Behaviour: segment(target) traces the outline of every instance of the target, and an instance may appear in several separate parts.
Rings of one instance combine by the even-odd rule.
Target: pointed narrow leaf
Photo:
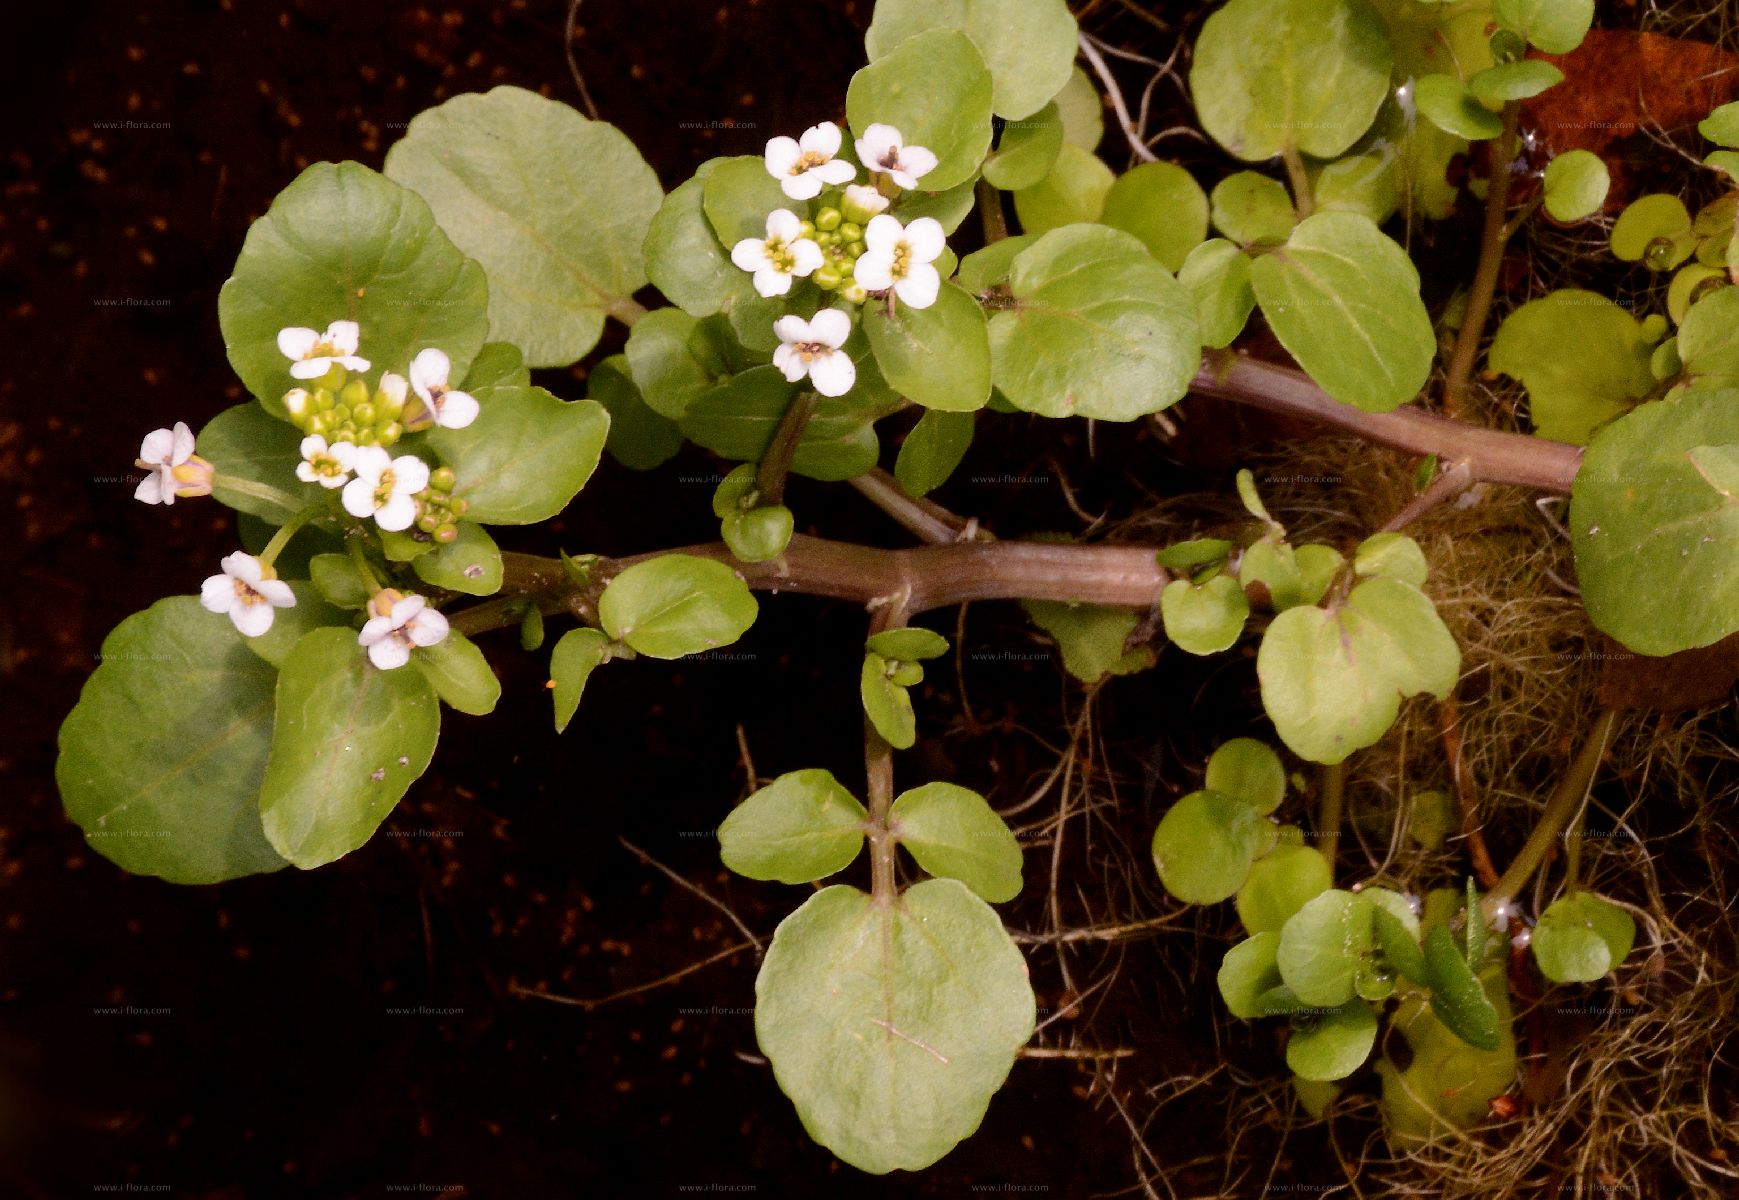
[[[590,674],[605,661],[605,654],[610,638],[599,630],[588,628],[569,630],[558,641],[552,652],[551,673],[555,726],[558,734],[564,732],[576,712]]]

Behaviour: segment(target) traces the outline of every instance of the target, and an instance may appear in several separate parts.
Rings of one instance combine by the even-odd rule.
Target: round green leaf
[[[948,641],[941,635],[923,627],[909,626],[880,632],[867,639],[866,648],[888,659],[906,662],[922,661],[939,657],[948,653]]]
[[[959,880],[985,901],[1000,903],[1013,899],[1021,889],[1022,852],[1014,833],[978,793],[948,782],[934,782],[903,792],[891,806],[891,826],[897,838],[924,870],[935,876]]]
[[[313,556],[309,563],[312,583],[323,599],[337,608],[354,610],[363,608],[371,597],[369,590],[360,578],[354,565],[347,554],[323,553]]]
[[[997,115],[1014,120],[1030,116],[1061,90],[1069,79],[1077,47],[1077,26],[1063,0],[879,0],[864,43],[871,62],[881,59],[914,36],[935,28],[960,30],[977,46],[993,80],[993,108]]]
[[[1154,653],[1147,645],[1125,650],[1129,638],[1141,621],[1140,615],[1130,610],[1064,602],[1028,600],[1021,602],[1029,617],[1056,641],[1066,672],[1086,683],[1096,683],[1106,676],[1132,674],[1154,665]]]
[[[632,565],[610,580],[599,600],[599,618],[606,632],[639,653],[662,659],[673,659],[734,643],[754,622],[759,607],[744,581],[725,563],[683,554],[665,554]]]
[[[1009,284],[1016,306],[997,312],[989,322],[994,382],[1017,409],[1049,416],[1079,416],[1126,421],[1168,407],[1185,394],[1201,360],[1192,298],[1132,235],[1098,226],[1071,226],[1049,232],[1015,258]]]
[[[359,355],[371,363],[370,379],[389,371],[404,373],[417,351],[436,346],[449,356],[454,377],[461,377],[486,338],[488,293],[482,269],[450,242],[421,198],[393,181],[354,162],[314,164],[301,173],[250,228],[233,274],[219,293],[219,317],[229,361],[248,389],[274,413],[282,413],[282,394],[301,383],[289,374],[290,363],[276,345],[279,330],[293,325],[324,330],[332,321],[351,320],[360,325]]]
[[[1297,223],[1297,215],[1292,199],[1285,186],[1277,180],[1253,171],[1240,171],[1228,176],[1215,185],[1210,198],[1210,211],[1213,226],[1233,241],[1246,246],[1253,243],[1285,240]]]
[[[987,321],[982,307],[965,291],[952,283],[944,283],[933,306],[920,309],[898,304],[891,314],[884,305],[866,306],[862,325],[887,384],[915,403],[937,411],[966,412],[982,408],[988,400],[991,386],[991,363]]]
[[[780,180],[770,174],[761,156],[747,155],[715,160],[704,177],[703,204],[705,214],[728,261],[730,251],[740,239],[767,237],[766,217],[777,209],[792,209],[795,202],[785,196]],[[741,278],[752,279],[750,274],[733,265]]]
[[[959,285],[974,294],[982,294],[999,285],[1005,284],[1011,272],[1014,258],[1037,240],[1036,234],[1023,234],[1004,238],[966,256],[960,263],[957,278]]]
[[[1739,100],[1718,107],[1705,119],[1699,123],[1698,130],[1706,138],[1722,146],[1733,148],[1739,146]]]
[[[212,883],[284,867],[262,830],[257,802],[273,725],[274,668],[244,646],[244,639],[226,618],[206,611],[195,597],[170,597],[122,621],[103,641],[99,664],[85,684],[77,704],[60,729],[55,778],[69,818],[81,828],[92,848],[127,871],[187,884]]]
[[[1338,1080],[1352,1074],[1368,1057],[1376,1039],[1378,1021],[1370,1006],[1362,1000],[1353,999],[1331,1012],[1315,1017],[1293,1032],[1287,1043],[1286,1054],[1288,1066],[1301,1079],[1320,1082]]]
[[[1739,630],[1739,483],[1723,477],[1710,450],[1739,445],[1739,391],[1710,390],[1645,405],[1606,427],[1594,437],[1573,486],[1569,523],[1583,600],[1593,624],[1639,654],[1663,655],[1712,644]]]
[[[1677,337],[1678,350],[1687,381],[1694,390],[1739,387],[1739,290],[1727,288],[1718,290],[1702,298],[1688,308],[1680,325]]]
[[[847,90],[846,109],[851,128],[860,139],[870,124],[889,124],[900,130],[906,144],[925,147],[937,156],[937,165],[920,180],[925,191],[945,191],[972,178],[990,148],[992,81],[984,59],[967,36],[952,29],[936,28],[907,37],[854,75]]]
[[[1190,252],[1208,236],[1209,199],[1188,171],[1172,163],[1158,162],[1140,164],[1118,178],[1104,198],[1100,221],[1135,235],[1169,272],[1179,271]]]
[[[1497,64],[1476,73],[1467,81],[1468,90],[1481,101],[1494,105],[1531,98],[1562,82],[1564,78],[1563,72],[1551,64],[1538,59],[1520,59],[1515,61]]]
[[[1643,196],[1626,207],[1612,227],[1610,245],[1615,258],[1632,262],[1647,260],[1651,267],[1666,269],[1679,264],[1692,250],[1687,247],[1682,254],[1674,246],[1692,232],[1692,217],[1681,199],[1673,195],[1657,193]]]
[[[617,461],[632,470],[650,470],[666,462],[680,449],[684,439],[677,424],[652,410],[632,380],[626,356],[615,355],[597,364],[587,374],[587,398],[601,405],[610,417],[606,448]]]
[[[1373,578],[1354,586],[1344,607],[1336,612],[1300,606],[1277,615],[1264,636],[1257,663],[1264,706],[1283,741],[1299,756],[1319,763],[1337,764],[1353,751],[1376,743],[1393,724],[1402,698],[1425,691],[1441,699],[1457,681],[1460,651],[1429,600],[1414,587],[1393,578]]]
[[[886,905],[855,889],[838,885],[818,892],[779,926],[756,981],[756,1033],[781,1089],[791,1098],[810,1136],[849,1164],[871,1173],[927,1168],[975,1130],[1035,1024],[1035,1007],[1024,961],[992,909],[956,880],[937,879],[920,882]]]
[[[826,769],[805,769],[783,774],[770,784],[755,791],[729,814],[718,830],[722,860],[729,869],[748,878],[794,884],[808,883],[842,871],[855,859],[863,847],[867,814],[862,805]]]
[[[519,348],[511,343],[489,342],[483,346],[463,377],[463,388],[472,394],[484,388],[505,385],[530,386],[530,371]]]
[[[1428,578],[1429,568],[1423,553],[1416,541],[1400,532],[1383,531],[1366,538],[1356,549],[1353,562],[1355,573],[1361,577],[1384,577],[1397,579],[1416,588],[1422,587]]]
[[[432,758],[441,722],[436,695],[421,670],[409,669],[380,670],[372,666],[351,629],[317,629],[300,640],[282,666],[276,686],[276,716],[269,759],[258,801],[266,836],[282,856],[305,870],[332,862],[366,843]]]
[[[434,428],[426,434],[427,442],[458,475],[457,493],[469,502],[468,519],[482,524],[530,524],[553,518],[581,491],[597,465],[608,435],[609,417],[601,405],[589,400],[565,402],[541,388],[507,386],[484,389],[477,396],[481,411],[472,425],[462,429]]]
[[[294,606],[276,611],[271,627],[264,635],[242,640],[246,648],[274,666],[281,666],[302,636],[314,629],[323,626],[350,626],[351,614],[327,603],[313,583],[304,581],[287,581],[297,601]]]
[[[632,294],[647,282],[641,248],[663,197],[657,178],[630,141],[612,125],[587,119],[566,105],[516,87],[502,86],[485,93],[462,94],[418,115],[387,155],[386,172],[395,180],[422,195],[449,236],[488,273],[489,336],[518,345],[532,367],[567,365],[583,356],[597,343],[606,316],[632,312]]]
[[[1255,305],[1255,296],[1250,284],[1250,260],[1237,245],[1224,239],[1216,238],[1202,243],[1190,252],[1178,272],[1178,279],[1191,294],[1195,302],[1203,341],[1206,346],[1218,349],[1230,345],[1243,330]]]
[[[1682,323],[1695,300],[1703,299],[1712,289],[1727,286],[1729,282],[1725,269],[1693,262],[1680,269],[1675,275],[1669,288],[1667,302],[1669,316],[1676,323]],[[1683,363],[1678,360],[1676,343],[1669,342],[1674,363],[1673,370],[1666,375],[1660,373],[1651,354],[1651,368],[1657,379],[1669,377],[1682,369]],[[1659,353],[1661,348],[1657,347],[1655,353]]]
[[[1177,579],[1167,584],[1161,595],[1161,609],[1166,635],[1175,644],[1191,654],[1206,655],[1225,650],[1236,642],[1249,615],[1249,603],[1237,580],[1227,575],[1217,575],[1199,586],[1186,579]]]
[[[1316,214],[1297,225],[1283,248],[1257,258],[1250,267],[1254,295],[1282,344],[1319,385],[1336,399],[1370,411],[1389,411],[1412,399],[1424,384],[1436,352],[1436,335],[1419,293],[1419,277],[1408,254],[1361,215],[1337,212]]]
[[[1050,103],[1028,118],[1006,121],[996,149],[986,161],[982,170],[985,180],[1001,190],[1017,190],[1038,184],[1050,173],[1063,145],[1063,125],[1055,104]]]
[[[770,443],[796,389],[770,364],[747,370],[701,396],[690,407],[680,426],[688,439],[728,459],[758,462]],[[825,481],[849,480],[870,470],[876,465],[880,445],[872,423],[885,412],[857,394],[863,389],[865,369],[859,362],[859,388],[843,397],[820,397],[791,463],[793,472]],[[863,359],[874,361],[866,340]]]
[[[1243,884],[1256,857],[1273,844],[1274,828],[1248,802],[1209,791],[1197,791],[1182,798],[1168,810],[1156,829],[1152,843],[1153,858],[1162,883],[1172,895],[1188,904],[1215,904],[1233,896]]]
[[[970,446],[975,432],[975,418],[971,412],[957,413],[931,409],[924,412],[902,443],[895,464],[894,473],[903,490],[910,496],[921,497],[943,484],[959,465]]]
[[[1266,1014],[1258,1002],[1259,998],[1282,984],[1276,960],[1280,938],[1278,932],[1261,932],[1230,948],[1225,955],[1217,975],[1217,985],[1230,1013],[1242,1019],[1253,1019]]]
[[[562,733],[573,719],[591,673],[606,660],[610,639],[598,629],[580,628],[566,632],[558,641],[552,652],[550,668],[556,732]]]
[[[481,650],[460,632],[450,631],[442,641],[432,646],[415,648],[411,661],[426,677],[440,699],[459,712],[479,716],[492,712],[501,695],[501,684]]]
[[[915,715],[907,688],[894,681],[889,672],[890,663],[879,654],[871,651],[866,654],[860,674],[860,696],[866,715],[882,738],[895,748],[907,749],[914,745],[916,738]]]
[[[1595,430],[1631,408],[1655,386],[1650,364],[1653,347],[1631,312],[1600,294],[1566,288],[1525,304],[1505,317],[1492,343],[1488,359],[1491,369],[1521,380],[1528,392],[1530,418],[1541,436],[1585,445]],[[1565,346],[1577,346],[1576,354],[1563,353]]]
[[[1545,910],[1532,933],[1531,948],[1544,976],[1558,983],[1596,982],[1627,958],[1635,938],[1635,922],[1625,910],[1591,893],[1580,891],[1557,900]]]
[[[1371,902],[1360,895],[1337,889],[1324,891],[1304,904],[1281,928],[1277,961],[1282,977],[1303,1004],[1334,1009],[1354,998],[1356,976],[1370,954],[1374,943]]]
[[[1065,143],[1048,173],[1039,182],[1014,192],[1015,211],[1023,231],[1031,236],[1076,223],[1099,221],[1106,198],[1115,182],[1115,175],[1104,162],[1091,152]]]
[[[1220,745],[1210,757],[1206,767],[1204,786],[1210,790],[1247,801],[1260,813],[1266,815],[1278,808],[1284,797],[1286,781],[1284,768],[1277,754],[1265,743],[1252,738],[1237,738]]]
[[[210,462],[219,475],[271,486],[292,498],[294,508],[264,497],[218,484],[213,490],[213,497],[232,509],[258,517],[273,525],[281,525],[303,507],[320,501],[325,490],[317,484],[301,483],[294,471],[303,460],[299,448],[303,435],[295,427],[275,417],[258,404],[245,403],[222,410],[196,435],[196,452]]]
[[[1189,84],[1203,128],[1231,153],[1248,162],[1273,158],[1289,147],[1318,158],[1333,158],[1347,149],[1367,130],[1389,90],[1393,55],[1380,20],[1363,0],[1232,0],[1207,18],[1196,44]]]
[[[1503,127],[1500,117],[1482,105],[1459,78],[1446,74],[1430,74],[1418,80],[1415,87],[1415,102],[1419,111],[1439,128],[1450,134],[1472,141],[1495,139],[1501,135]]]
[[[1307,173],[1317,211],[1345,211],[1361,214],[1380,226],[1399,208],[1404,198],[1414,204],[1418,198],[1411,193],[1404,195],[1406,169],[1414,159],[1411,155],[1404,157],[1386,138],[1379,138],[1368,151],[1324,163],[1307,165]]]
[[[711,159],[701,165],[693,176],[667,195],[649,225],[643,248],[646,272],[652,284],[680,309],[697,317],[729,310],[737,300],[753,295],[752,276],[735,265],[708,218],[704,203],[705,190],[712,171],[732,159]],[[774,208],[787,206],[782,200],[762,212],[762,224],[752,235],[765,236],[764,216]],[[779,188],[758,159],[762,176]]]
[[[1201,567],[1223,564],[1236,544],[1230,541],[1216,538],[1189,539],[1163,548],[1156,553],[1157,565],[1173,571],[1192,572]]]
[[[1093,82],[1079,66],[1072,69],[1067,82],[1059,93],[1054,97],[1063,127],[1065,144],[1076,146],[1089,152],[1095,151],[1103,139],[1104,103]]]
[[[1594,14],[1594,0],[1493,0],[1492,13],[1501,25],[1521,36],[1534,47],[1547,54],[1566,54],[1577,48],[1590,28]]]
[[[489,596],[499,591],[502,585],[503,571],[500,553],[492,537],[472,520],[457,522],[458,537],[450,543],[437,543],[432,551],[415,559],[412,566],[419,578],[437,587],[476,596]]]
[[[718,382],[690,350],[690,340],[695,336],[697,320],[679,309],[667,308],[653,311],[638,321],[631,330],[625,350],[631,376],[645,403],[656,413],[672,421],[679,421],[693,400]]]
[[[1246,930],[1254,934],[1281,930],[1289,919],[1308,902],[1332,887],[1332,873],[1326,858],[1313,847],[1282,844],[1254,863],[1247,879],[1236,895],[1236,909]]]
[[[1498,1049],[1500,1044],[1498,1012],[1446,926],[1439,924],[1432,927],[1425,936],[1423,950],[1430,987],[1432,1012],[1451,1032],[1472,1046],[1489,1051]]]

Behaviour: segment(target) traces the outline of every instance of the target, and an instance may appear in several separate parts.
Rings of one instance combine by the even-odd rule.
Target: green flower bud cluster
[[[849,219],[839,207],[823,206],[811,220],[803,222],[803,235],[815,241],[826,259],[825,265],[815,271],[811,278],[823,291],[836,292],[853,303],[862,303],[867,297],[866,291],[856,284],[853,273],[857,259],[865,251],[863,224]]]
[[[415,525],[417,529],[432,536],[435,541],[442,544],[452,543],[458,536],[456,523],[468,509],[468,502],[463,498],[450,495],[457,479],[451,468],[443,466],[431,472],[428,488],[416,496],[419,506],[419,515]]]
[[[745,562],[762,562],[778,557],[787,548],[794,529],[794,516],[785,505],[764,505],[756,481],[757,470],[754,464],[741,464],[728,474],[715,492],[712,503],[714,515],[721,519],[721,535],[734,556]]]
[[[306,434],[320,434],[330,443],[349,442],[359,445],[389,447],[398,442],[405,432],[402,420],[405,402],[402,388],[395,394],[378,388],[371,394],[363,378],[349,378],[345,368],[334,366],[327,374],[314,382],[311,389],[296,388],[285,394],[283,401],[293,423]]]

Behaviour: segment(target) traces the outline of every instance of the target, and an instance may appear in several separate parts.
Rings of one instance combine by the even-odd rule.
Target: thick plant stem
[[[1317,834],[1318,849],[1327,862],[1331,882],[1334,875],[1340,830],[1343,822],[1345,767],[1344,762],[1323,765],[1320,772],[1321,794]]]
[[[890,822],[894,783],[892,749],[866,715],[864,723],[868,821],[867,833],[871,857],[872,899],[879,906],[892,906],[897,896],[895,839]],[[905,625],[907,617],[906,593],[902,591],[881,597],[872,612],[869,635]]]
[[[1511,903],[1544,861],[1558,838],[1584,806],[1601,760],[1612,739],[1618,716],[1616,710],[1604,709],[1570,766],[1549,798],[1539,821],[1516,857],[1484,899],[1482,907],[1488,923]]]
[[[1003,240],[1009,235],[1001,192],[985,180],[980,179],[974,189],[985,241],[987,245]]]
[[[607,309],[607,313],[627,326],[631,327],[648,314],[649,310],[631,297],[620,297],[611,303]]]
[[[1462,324],[1454,343],[1443,390],[1444,410],[1452,416],[1459,411],[1470,383],[1495,292],[1505,246],[1513,230],[1508,224],[1508,203],[1512,176],[1510,168],[1517,152],[1519,103],[1511,100],[1502,109],[1502,131],[1494,146],[1480,252]]]
[[[760,460],[756,476],[756,484],[762,506],[782,505],[785,486],[791,463],[801,442],[804,431],[817,406],[819,396],[811,390],[801,390],[792,397],[767,449]]]
[[[1192,393],[1230,400],[1277,413],[1309,419],[1370,442],[1415,455],[1435,455],[1444,460],[1466,463],[1472,482],[1511,484],[1567,495],[1582,461],[1582,448],[1529,435],[1487,429],[1406,406],[1385,413],[1365,411],[1331,398],[1301,372],[1231,352],[1210,352],[1191,386]]]

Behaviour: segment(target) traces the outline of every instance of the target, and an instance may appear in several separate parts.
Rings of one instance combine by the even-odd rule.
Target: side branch
[[[1209,356],[1190,387],[1192,392],[1288,415],[1306,418],[1378,445],[1417,455],[1435,455],[1449,463],[1465,462],[1474,482],[1520,485],[1554,493],[1568,493],[1582,459],[1581,447],[1532,436],[1487,429],[1408,406],[1386,413],[1369,412],[1333,400],[1300,371],[1223,351]]]

